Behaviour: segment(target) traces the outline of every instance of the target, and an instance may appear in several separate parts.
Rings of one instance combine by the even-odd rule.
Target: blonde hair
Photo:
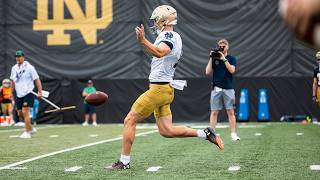
[[[219,45],[219,44],[223,43],[224,44],[229,45],[229,41],[228,43],[227,39],[220,39],[217,44]]]

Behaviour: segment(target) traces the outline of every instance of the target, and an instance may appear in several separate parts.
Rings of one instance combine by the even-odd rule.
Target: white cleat
[[[238,134],[231,134],[231,137],[232,141],[240,141],[240,137],[238,136],[236,135]]]
[[[99,125],[95,122],[93,122],[93,126],[97,127]]]
[[[31,133],[27,132],[23,132],[23,134],[18,137],[20,138],[27,139],[31,138]]]
[[[82,126],[88,126],[88,124],[89,123],[86,122],[82,123]]]
[[[33,134],[37,132],[37,129],[36,128],[32,128],[32,131],[31,129],[30,134]]]
[[[24,127],[25,125],[25,123],[23,122],[19,122],[15,124],[15,126]]]

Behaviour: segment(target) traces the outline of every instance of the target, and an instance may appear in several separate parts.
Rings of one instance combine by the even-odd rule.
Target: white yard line
[[[8,168],[6,169],[13,170],[24,170],[28,168],[24,167],[10,167],[12,168]]]
[[[56,138],[60,136],[58,135],[51,135],[47,137],[53,138]]]
[[[150,167],[145,171],[150,172],[155,172],[159,171],[159,169],[163,167],[159,166],[156,166],[154,167]]]
[[[72,151],[84,148],[101,144],[105,143],[112,142],[120,140],[122,140],[122,137],[116,137],[118,138],[114,138],[100,141],[83,145],[75,147],[62,150],[42,155],[28,159],[14,163],[10,164],[0,167],[0,170],[6,169],[17,166],[23,164],[33,161],[45,158],[51,156],[59,154],[66,152]],[[158,130],[152,130],[154,131],[149,131],[141,133],[136,134],[136,136],[141,136],[158,132]]]
[[[83,166],[76,166],[69,168],[65,169],[65,172],[75,172],[83,168],[81,167]]]
[[[11,135],[13,136],[9,136],[9,138],[17,138],[21,135]]]
[[[36,127],[37,130],[40,129],[54,128],[58,128],[73,127],[70,125],[51,125],[42,127],[33,126]],[[10,132],[14,132],[21,131],[21,132],[25,130],[24,128],[20,128],[22,129],[18,129],[4,130],[0,130],[0,133]]]
[[[320,165],[310,165],[310,169],[313,170],[319,171],[320,169]]]
[[[92,134],[88,135],[88,137],[98,137],[100,135],[96,134]]]
[[[239,171],[240,170],[240,166],[230,166],[228,169],[228,171],[233,171],[231,172]]]

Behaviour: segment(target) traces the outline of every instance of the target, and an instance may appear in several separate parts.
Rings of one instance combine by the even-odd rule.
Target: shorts
[[[34,95],[30,93],[26,95],[25,96],[20,98],[18,97],[16,97],[16,104],[17,110],[21,110],[23,106],[24,107],[33,107],[35,95]]]
[[[7,111],[12,110],[12,104],[10,103],[1,103],[1,110],[4,112],[9,112]]]
[[[235,109],[235,93],[234,89],[223,89],[215,87],[211,92],[211,97],[210,101],[211,111],[215,111],[222,110],[223,106],[224,105],[226,109]]]
[[[154,115],[156,118],[171,115],[170,105],[172,102],[174,98],[174,89],[168,84],[150,84],[149,86],[149,90],[148,90],[141,95],[140,96],[135,102],[132,107],[133,111],[134,110],[144,118],[150,116],[154,111]]]
[[[85,114],[91,114],[96,113],[96,109],[95,106],[93,106],[89,104],[84,104]]]

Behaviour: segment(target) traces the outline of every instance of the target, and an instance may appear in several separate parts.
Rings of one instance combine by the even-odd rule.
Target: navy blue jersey
[[[215,86],[219,87],[223,89],[233,89],[233,77],[232,75],[227,69],[224,62],[222,60],[216,59],[212,59],[212,63],[213,75],[212,83],[213,87]],[[227,54],[226,58],[230,64],[236,67],[236,59],[234,56],[228,55]]]

